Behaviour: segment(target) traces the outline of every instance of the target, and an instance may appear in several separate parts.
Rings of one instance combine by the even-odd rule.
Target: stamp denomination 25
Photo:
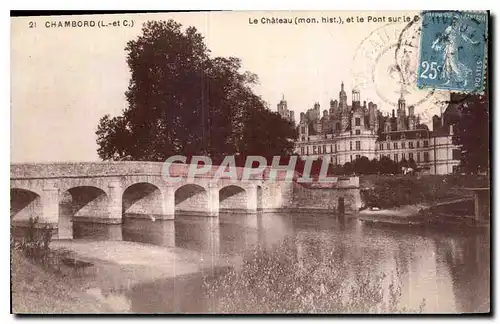
[[[422,12],[422,32],[417,84],[420,88],[427,87],[470,93],[476,93],[484,91],[484,82],[487,47],[487,34],[488,14],[484,12],[432,11]]]

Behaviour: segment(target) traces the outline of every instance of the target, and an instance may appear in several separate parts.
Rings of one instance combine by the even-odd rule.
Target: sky
[[[417,12],[261,12],[201,12],[154,14],[30,17],[11,17],[11,162],[99,161],[95,133],[99,119],[106,114],[118,117],[127,105],[124,94],[128,86],[130,75],[126,60],[125,46],[128,41],[138,38],[144,21],[174,19],[185,27],[194,25],[204,37],[212,56],[237,57],[242,60],[243,69],[257,74],[260,82],[254,89],[269,105],[274,112],[279,101],[284,96],[290,109],[294,110],[297,122],[300,114],[319,102],[322,110],[328,109],[330,99],[337,99],[342,80],[350,102],[352,87],[359,86],[362,100],[373,101],[385,113],[390,112],[399,95],[400,86],[392,75],[388,72],[394,56],[394,44],[406,23],[387,23],[388,17],[414,17]],[[415,112],[427,117],[440,111],[433,100],[427,99],[429,90],[408,89],[407,104],[418,103]],[[322,17],[341,19],[345,23],[273,24],[261,24],[261,18],[315,18],[320,22]],[[121,27],[92,28],[47,27],[51,22],[74,21],[110,22],[121,21]],[[133,21],[134,27],[123,27],[123,20]],[[417,50],[411,66],[416,72]],[[368,16],[375,18],[381,22],[366,21]],[[357,17],[365,17],[364,23],[356,21]],[[354,23],[346,23],[352,16]],[[448,94],[438,93],[439,98]],[[258,24],[249,24],[256,19]]]

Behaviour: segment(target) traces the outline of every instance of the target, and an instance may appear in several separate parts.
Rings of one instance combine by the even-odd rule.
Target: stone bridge
[[[11,223],[24,223],[31,217],[38,217],[40,222],[50,224],[58,229],[58,238],[72,237],[72,222],[121,223],[123,217],[133,217],[157,219],[171,219],[180,214],[216,216],[221,212],[244,213],[254,213],[260,210],[277,210],[293,205],[294,182],[270,181],[265,177],[270,173],[268,168],[262,175],[251,177],[245,181],[235,181],[226,177],[214,181],[213,176],[216,168],[204,175],[199,175],[191,181],[187,180],[188,165],[179,164],[172,168],[170,174],[181,180],[176,183],[168,182],[163,174],[164,163],[154,162],[96,162],[87,163],[12,164],[10,177],[11,191]],[[240,179],[244,168],[237,168]]]

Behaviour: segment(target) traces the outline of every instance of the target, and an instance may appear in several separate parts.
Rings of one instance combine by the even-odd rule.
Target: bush
[[[398,307],[401,293],[400,282],[389,284],[387,299],[383,294],[383,285],[387,274],[375,274],[368,271],[351,271],[345,261],[346,249],[341,248],[330,251],[328,255],[306,249],[305,256],[298,255],[296,242],[292,239],[288,239],[273,252],[258,247],[252,255],[248,255],[244,260],[241,270],[231,270],[225,274],[213,278],[205,277],[204,286],[207,298],[213,302],[211,311],[219,313],[368,313],[413,312],[417,311]],[[318,246],[318,241],[311,246]]]
[[[50,250],[49,246],[52,238],[52,227],[47,224],[41,224],[38,219],[33,217],[29,219],[28,225],[25,229],[23,237],[18,238],[12,235],[11,238],[11,244],[13,248],[22,252],[26,257],[40,262],[45,264],[50,254]]]
[[[471,196],[471,192],[461,189],[468,187],[483,187],[488,186],[488,177],[483,178],[475,176],[447,175],[445,176],[435,175],[417,177],[395,176],[364,176],[361,180],[362,186],[365,187],[361,192],[362,198],[366,206],[370,207],[389,208],[420,203],[430,203],[468,197]]]

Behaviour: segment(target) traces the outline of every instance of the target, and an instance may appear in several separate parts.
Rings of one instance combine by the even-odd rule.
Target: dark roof
[[[404,135],[404,139],[412,140],[413,139],[422,138],[420,139],[429,138],[431,134],[430,130],[424,129],[417,129],[413,130],[399,131],[384,132],[380,133],[378,140],[379,141],[386,141],[386,136],[390,134],[391,140],[399,140],[403,139],[403,133]],[[419,136],[418,138],[418,134],[420,134]]]

